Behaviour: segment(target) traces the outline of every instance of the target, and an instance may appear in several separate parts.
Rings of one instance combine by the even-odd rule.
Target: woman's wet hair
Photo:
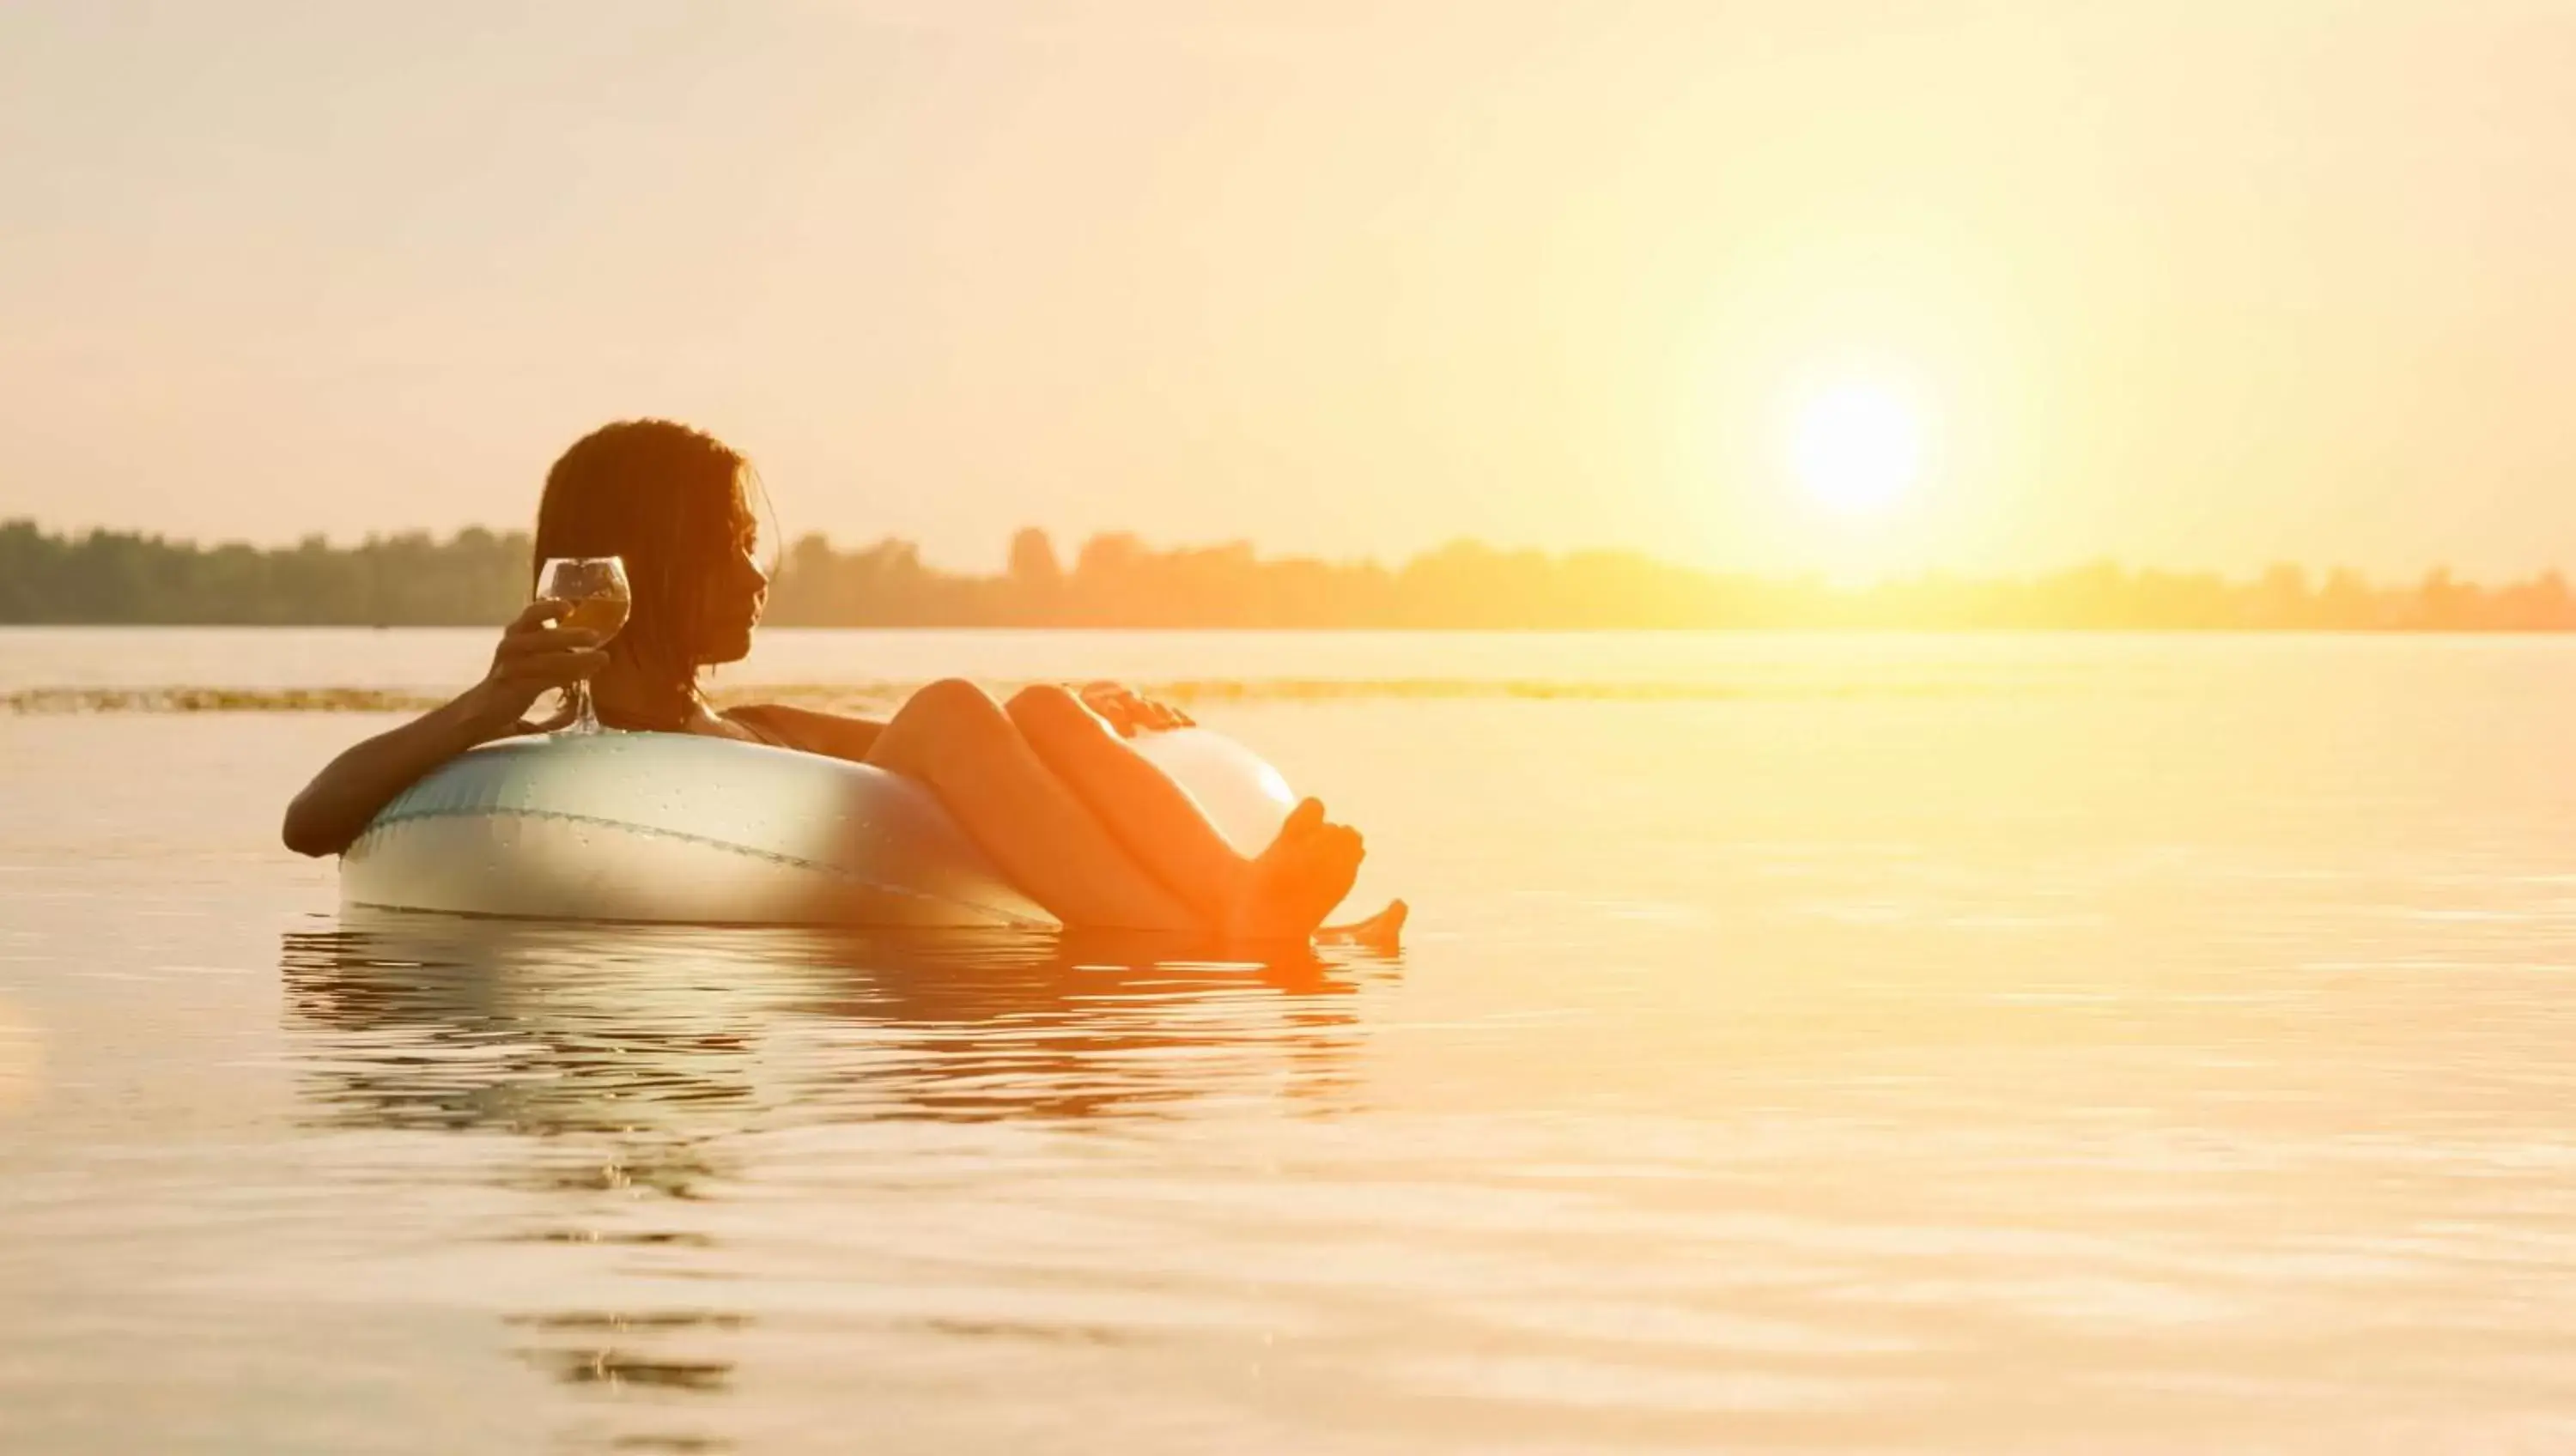
[[[749,502],[746,457],[703,431],[666,420],[646,419],[611,423],[576,441],[552,466],[545,481],[535,532],[533,569],[552,557],[617,555],[623,559],[632,597],[630,618],[617,638],[619,649],[649,672],[676,685],[692,683],[710,660],[708,594],[736,555],[756,545],[759,524]]]

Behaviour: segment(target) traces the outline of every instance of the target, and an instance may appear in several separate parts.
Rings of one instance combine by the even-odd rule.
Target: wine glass
[[[621,557],[613,556],[551,558],[544,562],[537,586],[538,597],[564,600],[568,605],[557,625],[599,633],[603,644],[621,629],[630,615],[630,590]],[[601,732],[587,679],[568,684],[564,693],[574,716],[563,732],[582,736]]]

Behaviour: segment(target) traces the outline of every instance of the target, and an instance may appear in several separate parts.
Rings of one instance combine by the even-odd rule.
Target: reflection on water
[[[301,1098],[315,1129],[502,1134],[525,1141],[520,1152],[484,1164],[497,1187],[539,1198],[540,1218],[499,1236],[519,1245],[633,1249],[716,1291],[732,1276],[723,1224],[692,1209],[759,1179],[757,1141],[847,1120],[963,1122],[1026,1119],[1055,1124],[1180,1114],[1194,1101],[1259,1095],[1330,1113],[1350,1095],[1354,992],[1397,969],[1390,953],[1292,948],[1255,961],[1184,956],[1169,941],[1014,931],[906,932],[559,925],[371,912],[346,914],[335,930],[286,934],[279,955],[289,1032],[302,1035]],[[505,1316],[517,1357],[568,1385],[717,1395],[733,1388],[739,1357],[728,1348],[755,1317],[712,1301],[685,1308],[522,1311]],[[622,1434],[621,1449],[723,1449],[702,1434]],[[606,1199],[620,1205],[612,1227],[598,1217]]]
[[[1900,1451],[2117,1455],[2576,1450],[2576,1062],[2576,776],[2576,642],[1671,643],[1628,639],[1389,644],[1314,647],[1319,676],[1627,677],[1643,661],[1684,679],[1853,682],[1854,692],[1604,703],[1375,698],[1227,706],[1225,724],[1372,832],[1370,904],[1400,892],[1426,911],[1402,965],[1341,953],[1256,966],[1004,935],[935,939],[331,917],[331,872],[270,847],[278,804],[368,724],[312,713],[0,719],[0,1451],[985,1453]],[[1293,640],[1131,643],[1144,680],[1301,677]],[[2066,690],[1873,695],[1868,684],[1955,657],[1966,678],[2062,683]],[[897,678],[908,663],[870,650],[848,669]]]
[[[709,1138],[799,1105],[805,1115],[966,1119],[1132,1115],[1274,1074],[1280,1094],[1330,1105],[1354,1021],[1343,999],[1393,962],[1375,951],[1293,949],[1258,960],[1186,958],[1155,942],[1016,931],[898,932],[599,927],[372,914],[345,916],[339,930],[286,935],[280,961],[292,1024],[335,1034],[314,1049],[311,1095],[326,1121],[380,1126]]]
[[[575,1313],[508,1317],[506,1323],[529,1330],[539,1343],[518,1350],[522,1359],[569,1385],[642,1386],[701,1393],[723,1392],[730,1385],[736,1364],[730,1359],[651,1358],[629,1348],[637,1338],[661,1338],[741,1328],[747,1321],[739,1315],[693,1311],[648,1314]]]

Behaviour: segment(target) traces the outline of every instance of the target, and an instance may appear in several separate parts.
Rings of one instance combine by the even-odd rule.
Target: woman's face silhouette
[[[727,554],[716,580],[702,599],[706,615],[698,636],[705,663],[737,662],[749,653],[753,632],[764,610],[769,578],[749,547]]]

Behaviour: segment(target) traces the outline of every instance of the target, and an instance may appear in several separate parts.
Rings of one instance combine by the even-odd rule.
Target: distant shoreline
[[[1162,634],[1558,636],[1601,635],[1864,637],[2235,637],[2398,638],[2413,637],[2542,638],[2576,634],[2576,625],[2484,626],[2397,624],[2383,626],[1998,624],[1815,623],[1691,625],[1345,625],[1006,623],[837,623],[783,622],[765,618],[765,632]],[[0,621],[0,633],[57,631],[136,632],[204,631],[211,632],[498,632],[497,621],[362,623],[340,621]]]
[[[1199,710],[1235,704],[1320,704],[1350,702],[1514,701],[1613,704],[1917,701],[2086,695],[2096,688],[2077,679],[2055,682],[1953,674],[1936,670],[1847,678],[1787,678],[1753,675],[1729,680],[1548,677],[1298,677],[1144,680],[1133,685],[1149,696]],[[35,686],[0,691],[0,716],[417,713],[447,702],[453,694],[421,688],[340,686],[271,688],[172,685],[166,686]],[[890,712],[922,685],[918,680],[872,679],[842,683],[776,683],[718,686],[711,695],[721,706],[760,701],[863,715]],[[998,693],[1023,685],[1007,676],[987,682]]]
[[[808,534],[782,552],[767,619],[774,626],[949,629],[1717,631],[2543,633],[2576,631],[2576,593],[2559,571],[2498,585],[2463,581],[2438,568],[2412,583],[2384,584],[2352,571],[2278,566],[2251,577],[2136,569],[2104,561],[2039,576],[1977,579],[1932,573],[1862,585],[1701,572],[1628,551],[1532,552],[1458,541],[1390,567],[1376,562],[1259,556],[1248,543],[1160,549],[1124,532],[1092,536],[1067,564],[1044,533],[1026,529],[1012,538],[1007,569],[991,576],[943,571],[923,562],[914,544],[893,539],[847,550]],[[490,626],[510,617],[529,592],[529,541],[524,532],[406,533],[339,548],[315,537],[288,548],[198,544],[127,532],[47,533],[28,520],[0,521],[0,626]]]

